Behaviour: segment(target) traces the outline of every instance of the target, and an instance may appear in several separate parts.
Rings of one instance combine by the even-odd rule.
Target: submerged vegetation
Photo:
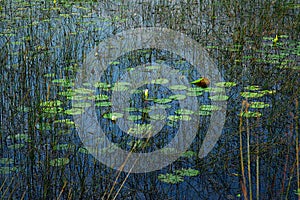
[[[131,2],[115,1],[40,1],[36,0],[24,1],[7,0],[0,5],[0,88],[1,92],[0,123],[0,199],[166,199],[170,198],[179,199],[299,199],[300,180],[299,169],[299,92],[300,55],[299,26],[300,7],[298,1],[222,1],[218,2],[190,1]],[[107,38],[130,28],[152,26],[164,27],[186,34],[205,47],[224,78],[222,82],[206,82],[204,87],[198,87],[191,84],[195,80],[210,74],[199,74],[197,68],[183,58],[163,49],[142,49],[128,53],[110,62],[103,76],[94,85],[84,82],[81,87],[75,88],[76,75],[83,66],[87,53]],[[165,147],[175,135],[181,123],[187,123],[199,117],[200,127],[196,137],[188,150],[176,162],[159,170],[142,174],[130,174],[110,169],[92,156],[89,147],[85,147],[77,133],[74,116],[81,115],[94,105],[99,123],[109,139],[117,144],[102,151],[108,154],[115,151],[118,147],[135,152],[146,153]],[[211,102],[227,102],[226,121],[221,137],[212,151],[203,160],[197,156],[209,125],[212,114],[223,109]],[[179,80],[187,78],[190,84],[173,84],[171,79],[154,77],[133,90],[132,83],[122,80],[124,73],[133,73],[141,65],[146,72],[160,72],[166,64],[182,74]],[[112,94],[130,94],[130,103],[121,110],[113,110]],[[191,98],[198,100],[199,106],[196,111],[180,107],[180,102]],[[126,119],[134,124],[126,133],[117,124]],[[159,133],[154,135],[155,129],[153,123],[164,124]],[[176,152],[171,148],[164,148],[165,153]],[[96,73],[97,69],[92,69],[90,73]]]

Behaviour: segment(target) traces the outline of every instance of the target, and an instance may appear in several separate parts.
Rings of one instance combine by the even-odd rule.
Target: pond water
[[[195,0],[161,1],[91,1],[39,0],[21,1],[9,0],[0,3],[0,78],[1,82],[0,137],[0,199],[206,199],[300,199],[299,144],[299,106],[300,4],[296,0],[286,1],[217,1]],[[206,76],[210,82],[208,87],[198,87],[191,82]]]

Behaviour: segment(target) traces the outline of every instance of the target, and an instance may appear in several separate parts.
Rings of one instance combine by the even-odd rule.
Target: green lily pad
[[[100,94],[98,95],[96,95],[95,98],[96,101],[104,101],[109,99],[108,95]]]
[[[166,84],[170,81],[167,79],[162,78],[160,79],[156,79],[151,81],[152,84]]]
[[[251,108],[258,108],[262,109],[263,108],[269,107],[270,105],[263,102],[251,102],[250,105]]]
[[[194,111],[187,109],[179,109],[175,111],[176,114],[183,115],[189,115],[194,113]]]
[[[211,88],[213,87],[207,87],[209,88],[205,88],[204,91],[207,92],[216,93],[220,93],[224,92],[224,88],[220,87],[215,87]]]
[[[72,107],[77,108],[85,108],[90,107],[93,105],[91,103],[87,102],[77,102],[79,103],[74,103],[73,102]]]
[[[58,167],[63,166],[69,164],[70,161],[69,158],[57,158],[50,160],[50,166]]]
[[[240,93],[242,97],[247,98],[258,98],[264,96],[264,94],[263,93],[253,92],[242,92]]]
[[[107,113],[103,115],[103,118],[112,119],[113,118],[117,119],[118,118],[122,118],[123,116],[123,114],[121,113],[115,112],[111,112],[113,113]]]
[[[187,176],[192,177],[190,176],[195,176],[199,175],[199,171],[194,169],[188,168],[190,169],[186,169],[176,170],[175,173],[181,176]]]
[[[45,107],[54,107],[59,106],[63,103],[62,102],[58,100],[54,100],[52,101],[48,101],[42,102],[41,101],[40,106]]]
[[[139,135],[144,134],[148,134],[152,131],[153,127],[151,124],[136,124],[135,126],[130,128],[128,131],[129,134]]]
[[[94,87],[103,89],[107,89],[111,87],[111,85],[107,83],[102,82],[98,82],[94,84]]]
[[[79,153],[85,154],[89,154],[89,152],[86,148],[80,147],[78,150]]]
[[[15,172],[19,169],[16,167],[11,167],[3,166],[5,167],[0,167],[0,174],[10,174],[11,172]]]
[[[6,165],[15,163],[13,162],[15,161],[11,158],[0,158],[0,164],[5,164]]]
[[[142,119],[142,116],[140,115],[130,115],[126,118],[130,121],[136,121]]]
[[[67,96],[67,99],[70,100],[76,101],[87,100],[88,98],[88,96],[77,95],[73,95],[71,96]]]
[[[162,114],[152,114],[154,115],[150,115],[150,119],[155,120],[162,120],[166,119],[166,116]]]
[[[84,109],[80,108],[70,108],[72,109],[65,110],[65,112],[64,113],[68,115],[78,115],[83,113],[84,111]]]
[[[205,111],[216,111],[222,109],[218,106],[214,105],[201,105],[200,108],[200,110]]]
[[[174,90],[186,90],[187,88],[187,86],[183,85],[171,85],[169,88],[169,89]]]
[[[210,96],[209,98],[214,101],[227,101],[229,97],[226,95],[213,95],[215,96]]]
[[[190,87],[192,88],[188,88],[187,91],[190,92],[200,92],[204,91],[204,88],[198,87]]]
[[[255,85],[251,85],[253,86],[248,86],[244,87],[245,90],[256,91],[260,90],[261,88],[262,87]]]
[[[159,180],[166,183],[172,184],[176,184],[182,182],[183,182],[183,177],[179,175],[177,175],[166,173],[168,174],[161,174],[158,176],[158,180]]]
[[[137,112],[140,110],[138,108],[134,107],[129,107],[122,109],[126,112]]]
[[[119,92],[123,92],[129,90],[128,86],[124,85],[115,85],[112,89],[112,91]]]
[[[166,98],[162,98],[160,99],[155,99],[154,101],[155,103],[164,104],[170,103],[172,100],[173,99]]]
[[[76,88],[75,90],[74,88],[74,92],[77,94],[84,94],[82,95],[89,94],[93,94],[94,92],[95,91],[90,89],[84,88]]]
[[[75,122],[69,119],[58,119],[60,120],[55,120],[54,123],[60,123],[68,125],[75,125]]]
[[[180,94],[175,94],[177,95],[173,95],[169,96],[169,99],[178,100],[178,101],[186,99],[186,95]]]
[[[182,120],[183,121],[187,121],[191,120],[191,117],[187,115],[178,115],[180,116],[175,115],[172,115],[168,116],[168,119],[171,121],[177,121]]]
[[[95,103],[95,106],[101,107],[112,106],[112,103],[108,101],[101,101],[103,102],[99,102]]]
[[[197,114],[201,116],[207,116],[211,115],[211,111],[205,110],[200,110],[200,112],[199,110]]]
[[[56,79],[52,80],[52,83],[60,85],[64,87],[70,87],[74,86],[74,84],[71,80],[65,79]]]
[[[188,151],[184,152],[181,156],[182,157],[189,158],[197,156],[197,153],[193,151]]]
[[[75,93],[73,89],[67,89],[66,91],[60,92],[58,94],[65,97],[69,97],[69,100],[73,95],[74,97]]]

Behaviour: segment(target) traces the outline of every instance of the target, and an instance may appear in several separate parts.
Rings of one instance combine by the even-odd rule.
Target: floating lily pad
[[[210,96],[209,98],[214,101],[227,101],[229,97],[226,95],[216,95],[214,96]]]
[[[148,134],[152,131],[153,127],[151,124],[136,124],[135,126],[130,128],[128,131],[129,134],[139,135],[144,134]]]
[[[71,96],[67,96],[67,99],[70,100],[76,101],[87,100],[88,98],[88,96],[77,95],[73,95]]]
[[[243,88],[246,90],[257,91],[261,89],[261,87],[256,85],[251,85],[253,86],[247,86]]]
[[[128,120],[133,121],[139,120],[143,118],[142,117],[141,115],[129,115],[127,118]]]
[[[186,99],[186,95],[180,94],[175,94],[177,95],[173,95],[169,96],[169,99],[178,100],[178,101]]]
[[[75,122],[69,119],[62,119],[58,120],[55,120],[54,123],[61,123],[69,125],[75,125]]]
[[[89,154],[89,152],[86,148],[80,147],[78,150],[79,153],[85,154]]]
[[[103,102],[99,102],[95,103],[95,106],[101,107],[112,106],[112,103],[108,101],[101,101]]]
[[[172,107],[171,105],[165,104],[156,104],[155,106],[151,106],[150,108],[151,110],[162,109],[168,109]]]
[[[270,105],[263,102],[251,102],[250,105],[251,108],[258,108],[262,109],[263,108],[269,107]]]
[[[112,89],[112,91],[119,92],[121,92],[129,90],[128,86],[124,85],[115,85]]]
[[[48,123],[38,123],[37,125],[36,123],[36,128],[41,131],[50,130],[52,129],[52,126]]]
[[[193,151],[188,151],[184,152],[181,156],[182,157],[189,158],[197,156],[197,153]]]
[[[154,101],[155,103],[164,104],[169,103],[173,100],[172,99],[166,98],[162,98],[160,99],[155,99]]]
[[[134,107],[129,107],[122,109],[126,112],[137,112],[140,110],[138,108]]]
[[[200,110],[207,111],[216,111],[222,109],[218,106],[214,105],[201,105],[200,108]]]
[[[0,158],[0,164],[4,164],[8,165],[9,164],[13,164],[14,162],[15,161],[11,158]]]
[[[276,90],[263,90],[259,92],[262,94],[275,94],[276,92]]]
[[[207,87],[209,88],[205,88],[204,91],[207,92],[216,93],[220,93],[224,92],[225,89],[220,87],[215,87],[211,88],[213,87]]]
[[[171,184],[175,184],[178,183],[183,182],[183,178],[182,176],[166,173],[168,174],[160,174],[158,177],[159,180],[163,182]]]
[[[93,105],[91,103],[87,102],[77,102],[79,103],[74,103],[73,102],[72,107],[77,108],[85,108],[90,107]]]
[[[264,96],[264,94],[263,93],[253,92],[242,92],[240,93],[242,97],[247,98],[258,98]]]
[[[234,82],[219,82],[214,84],[218,87],[232,87],[238,85]]]
[[[74,92],[78,94],[85,94],[83,95],[88,94],[93,94],[94,92],[95,91],[90,89],[84,88],[76,88],[78,89],[74,89]]]
[[[75,95],[75,93],[73,89],[68,89],[68,90],[61,92],[57,93],[62,96],[69,97],[69,98]]]
[[[175,111],[176,114],[183,115],[189,115],[194,113],[194,111],[187,109],[179,109]]]
[[[111,87],[111,85],[107,83],[102,82],[98,82],[94,84],[94,87],[99,88],[106,89]]]
[[[74,84],[71,80],[65,79],[55,79],[51,81],[53,82],[51,83],[54,83],[60,85],[64,87],[70,87],[74,86]]]
[[[54,107],[45,107],[42,109],[43,113],[52,114],[56,114],[62,112],[63,109],[62,108]]]
[[[65,112],[64,113],[68,115],[78,115],[83,113],[84,111],[84,109],[80,108],[70,108],[72,109],[65,110]]]
[[[187,91],[190,92],[200,92],[204,91],[204,88],[198,87],[191,87],[193,88],[188,88]]]
[[[201,116],[207,116],[211,115],[211,111],[205,110],[200,110],[200,112],[199,110],[197,114]]]
[[[50,166],[58,167],[61,166],[69,164],[70,161],[69,158],[57,158],[50,160]]]
[[[192,177],[190,176],[195,176],[199,175],[199,171],[194,169],[188,168],[190,169],[186,169],[176,170],[175,173],[181,176],[187,176]]]
[[[54,100],[52,101],[48,101],[42,102],[41,101],[40,106],[45,107],[54,107],[59,106],[63,103],[62,102],[58,100]]]
[[[186,90],[187,88],[187,86],[183,85],[171,85],[169,88],[169,89],[174,90]]]
[[[3,166],[5,167],[0,167],[0,174],[8,174],[12,172],[15,172],[19,169],[16,167],[11,167]]]
[[[177,121],[182,120],[183,121],[187,121],[191,120],[191,117],[187,115],[178,115],[180,116],[175,115],[172,115],[168,116],[168,119],[171,121]]]
[[[148,107],[146,107],[144,108],[138,109],[139,112],[146,113],[148,113],[152,110]]]
[[[151,81],[152,84],[166,84],[170,81],[167,79],[162,78],[160,79],[156,79]]]
[[[121,118],[123,117],[123,114],[121,113],[115,112],[111,112],[113,113],[107,113],[103,115],[103,118],[107,118],[109,119],[116,118],[114,119]]]
[[[155,120],[162,120],[166,119],[166,116],[162,114],[152,114],[154,115],[150,115],[150,119]]]
[[[98,95],[96,95],[95,98],[96,101],[104,101],[109,99],[108,95],[100,94]]]

